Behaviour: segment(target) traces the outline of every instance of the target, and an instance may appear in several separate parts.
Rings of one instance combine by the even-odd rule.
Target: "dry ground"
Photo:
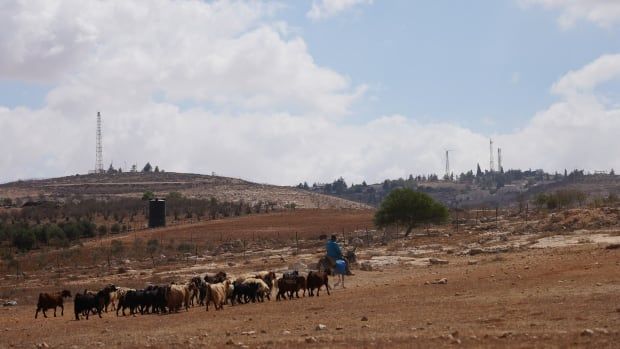
[[[466,233],[436,237],[428,236],[389,242],[387,246],[378,244],[358,248],[362,262],[382,254],[407,255],[413,249],[429,251],[434,243],[445,246],[421,255],[445,259],[449,264],[398,263],[385,266],[381,271],[355,271],[356,275],[346,280],[346,289],[337,288],[330,296],[323,293],[318,297],[236,306],[217,311],[197,307],[177,314],[117,317],[110,313],[98,318],[76,322],[72,316],[73,305],[68,301],[64,317],[34,319],[35,304],[31,297],[17,298],[21,305],[0,308],[0,347],[31,348],[42,341],[52,347],[118,347],[135,348],[148,346],[157,348],[180,347],[309,347],[490,347],[578,347],[617,348],[620,340],[620,249],[605,249],[607,245],[588,242],[552,248],[516,248],[504,253],[460,254],[474,240],[501,232]],[[103,282],[92,278],[77,284],[37,276],[39,284],[22,285],[25,293],[68,286],[73,293],[85,285]],[[130,276],[105,275],[105,282],[116,280],[118,285],[150,281],[152,270]],[[265,255],[248,256],[248,264],[239,263],[230,269],[234,272],[262,269],[265,265]],[[294,259],[314,258],[318,255],[313,247],[296,256],[288,254],[284,267]],[[237,228],[241,235],[246,234],[245,223],[237,221],[234,228],[228,228],[233,237]],[[448,284],[425,284],[446,277]],[[523,236],[511,236],[508,241],[524,241]],[[326,324],[327,330],[316,331],[317,324]],[[178,265],[178,275],[185,275]],[[204,264],[219,263],[217,259]]]

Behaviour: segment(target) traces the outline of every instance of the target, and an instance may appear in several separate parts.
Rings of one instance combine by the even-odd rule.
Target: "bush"
[[[14,246],[20,250],[25,251],[32,249],[34,246],[36,239],[35,235],[32,230],[26,227],[22,227],[17,229],[14,233],[12,242]]]
[[[120,224],[116,223],[115,223],[111,226],[110,231],[112,234],[116,234],[120,233],[121,229],[121,228]]]

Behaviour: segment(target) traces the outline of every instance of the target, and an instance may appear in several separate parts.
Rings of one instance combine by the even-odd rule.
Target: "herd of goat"
[[[234,278],[228,276],[225,272],[221,271],[217,273],[207,273],[204,277],[196,276],[186,283],[182,284],[173,283],[164,285],[149,285],[143,289],[136,289],[121,287],[111,284],[98,291],[85,290],[81,293],[76,293],[74,297],[74,305],[75,319],[79,320],[81,315],[87,319],[91,313],[101,317],[102,312],[107,312],[110,307],[119,315],[119,310],[124,317],[127,309],[132,316],[138,314],[177,312],[184,307],[186,311],[192,306],[196,305],[205,306],[207,311],[211,302],[217,310],[221,310],[225,304],[243,304],[251,302],[263,302],[271,299],[272,290],[277,289],[276,300],[298,298],[300,290],[305,297],[306,291],[309,296],[319,295],[320,288],[324,285],[329,296],[328,272],[311,271],[305,276],[296,271],[287,272],[277,279],[275,272],[267,271],[250,274]],[[39,294],[35,318],[36,319],[40,310],[46,318],[46,310],[53,309],[56,318],[56,309],[61,308],[61,316],[64,315],[64,298],[71,298],[71,292],[67,290],[55,293],[43,293]]]

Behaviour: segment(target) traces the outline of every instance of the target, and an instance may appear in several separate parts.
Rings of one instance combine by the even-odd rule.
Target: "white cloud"
[[[518,0],[522,6],[540,5],[546,8],[560,11],[558,22],[561,27],[565,29],[572,27],[578,20],[586,20],[603,27],[609,27],[620,22],[620,1],[616,0]]]
[[[43,81],[55,85],[40,109],[0,107],[0,148],[6,150],[0,160],[0,181],[86,172],[94,166],[94,132],[96,111],[102,111],[104,134],[104,161],[120,165],[150,161],[169,171],[210,172],[276,184],[332,180],[342,174],[348,182],[375,181],[395,177],[434,172],[442,174],[444,149],[454,149],[450,164],[457,172],[473,169],[478,161],[484,169],[488,159],[488,137],[451,123],[424,123],[399,115],[386,115],[364,123],[347,122],[332,116],[348,114],[353,103],[363,95],[364,86],[353,85],[347,77],[315,63],[301,37],[289,37],[282,29],[285,24],[272,22],[273,8],[258,2],[209,2],[154,0],[137,7],[128,2],[61,2],[41,1],[40,5],[52,8],[44,11],[26,8],[35,1],[0,5],[0,19],[18,39],[0,39],[0,65],[0,78]],[[596,86],[610,78],[618,79],[619,55],[607,55],[560,78],[552,88],[560,100],[536,115],[521,131],[492,136],[503,151],[505,168],[543,168],[552,170],[577,167],[591,169],[620,168],[620,154],[613,152],[620,132],[620,111],[596,95]],[[47,49],[54,58],[40,54]],[[10,52],[14,46],[19,53]]]
[[[358,5],[367,4],[372,4],[374,0],[313,0],[311,9],[307,12],[307,16],[313,20],[319,20],[327,18],[332,17],[340,13],[351,9]]]
[[[222,108],[244,108],[250,110],[266,110],[309,111],[334,116],[346,114],[351,103],[364,92],[365,86],[353,86],[348,78],[328,68],[318,66],[308,52],[305,42],[299,37],[288,37],[282,23],[270,21],[274,6],[260,2],[217,1],[213,2],[154,0],[147,5],[130,1],[89,3],[79,0],[59,1],[36,0],[25,2],[9,2],[0,9],[0,22],[5,23],[0,34],[0,77],[56,82],[59,86],[50,96],[50,105],[82,103],[87,92],[108,97],[110,103],[118,103],[129,98],[147,100],[156,92],[171,102],[207,103]]]
[[[614,80],[620,77],[620,54],[614,54],[612,55],[604,55],[582,68],[576,71],[569,72],[556,82],[552,87],[552,91],[557,94],[564,95],[569,95],[591,93],[592,89],[604,82]]]

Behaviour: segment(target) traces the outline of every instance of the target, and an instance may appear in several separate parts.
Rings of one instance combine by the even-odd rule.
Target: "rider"
[[[343,255],[340,247],[338,243],[337,244],[337,239],[336,235],[332,235],[328,241],[326,245],[326,253],[327,259],[330,263],[330,267],[333,268],[336,266],[336,262],[339,258],[346,262],[346,275],[353,275],[350,270],[348,261]]]

